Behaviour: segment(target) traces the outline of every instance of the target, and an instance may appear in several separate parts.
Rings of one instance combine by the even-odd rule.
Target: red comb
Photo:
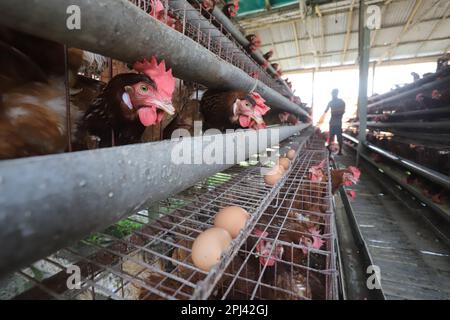
[[[254,92],[252,92],[251,95],[253,99],[254,99],[256,103],[255,108],[255,112],[257,112],[262,116],[264,116],[270,109],[266,104],[265,106],[265,101],[258,93]]]
[[[320,238],[321,234],[320,235],[320,230],[317,229],[317,227],[311,227],[309,230],[309,231],[312,235],[313,241],[312,247],[315,249],[320,249],[325,242],[325,241]]]
[[[347,168],[349,169],[347,170],[351,171],[351,172],[356,180],[359,180],[361,173],[359,169],[355,167],[351,166]]]
[[[346,190],[346,194],[353,200],[357,199],[356,198],[356,192],[353,190]]]
[[[235,13],[236,11],[236,14],[239,9],[239,0],[234,0]]]
[[[164,7],[160,0],[151,0],[151,6],[150,15],[156,18],[157,18],[158,14],[159,13],[164,10]]]
[[[154,55],[150,61],[144,60],[141,62],[136,62],[133,67],[136,71],[144,73],[146,75],[154,81],[157,87],[158,91],[162,92],[164,96],[171,98],[175,87],[175,80],[172,74],[172,70],[170,69],[166,71],[165,61],[163,59],[159,65]]]

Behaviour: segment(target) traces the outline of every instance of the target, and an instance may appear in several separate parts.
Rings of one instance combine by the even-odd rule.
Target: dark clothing
[[[325,112],[327,112],[331,109],[330,130],[331,133],[331,127],[334,126],[338,126],[342,127],[342,119],[345,112],[345,103],[342,99],[336,98],[329,102],[329,103]]]
[[[330,145],[334,140],[334,136],[336,136],[341,150],[343,141],[342,132],[342,125],[333,125],[335,126],[330,125],[330,135],[329,139]]]
[[[342,154],[343,141],[342,132],[342,119],[345,112],[345,102],[341,99],[337,98],[333,98],[329,103],[325,112],[328,112],[331,108],[330,131],[329,143],[332,144],[334,140],[334,136],[336,136],[339,144],[339,154]]]

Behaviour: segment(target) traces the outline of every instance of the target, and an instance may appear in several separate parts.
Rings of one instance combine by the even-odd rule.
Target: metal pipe
[[[368,109],[370,113],[382,109],[387,103],[395,101],[406,98],[410,96],[414,96],[427,90],[432,90],[439,86],[443,86],[450,83],[450,76],[443,79],[438,80],[421,86],[409,91],[403,92],[397,95],[393,96],[380,100],[379,100],[374,103],[370,104]]]
[[[210,88],[251,91],[255,86],[255,80],[239,68],[225,62],[209,51],[191,39],[151,17],[143,11],[128,1],[124,0],[111,1],[107,0],[78,0],[76,5],[80,8],[81,20],[81,30],[72,30],[67,27],[67,8],[74,3],[70,0],[34,0],[18,2],[14,0],[1,0],[0,5],[2,16],[2,24],[18,30],[75,47],[94,52],[119,60],[131,63],[153,55],[164,59],[172,69],[175,76],[181,79],[200,83]],[[309,117],[307,113],[298,106],[258,80],[256,89],[270,106],[288,112]],[[120,19],[116,18],[120,13]]]
[[[450,177],[433,170],[409,160],[403,158],[367,142],[364,145],[371,150],[391,160],[413,172],[418,174],[438,184],[447,189],[450,189]],[[343,134],[343,137],[357,144],[360,143],[354,138],[347,134]]]
[[[411,121],[406,122],[385,122],[387,123],[379,122],[367,122],[367,127],[382,128],[401,128],[422,129],[445,129],[450,130],[450,121],[441,121],[429,122]],[[361,123],[356,122],[351,124],[353,126],[359,127]]]
[[[248,47],[250,43],[246,38],[223,13],[218,7],[215,7],[212,14],[217,20],[244,48]],[[261,51],[259,49],[251,53],[251,55],[255,61],[262,65],[266,61]],[[267,71],[272,75],[277,75],[276,70],[269,64],[267,67]],[[283,79],[279,78],[279,81],[287,88],[288,92],[292,95],[292,91]]]
[[[370,29],[366,27],[365,17],[366,7],[363,0],[360,0],[359,13],[359,86],[358,109],[358,117],[360,120],[360,127],[358,140],[363,143],[366,141],[367,117],[367,105],[368,99],[367,94],[369,69],[370,47]],[[360,154],[362,150],[361,145],[359,145],[357,153],[356,162],[357,166],[359,164]]]
[[[450,107],[445,107],[441,108],[425,110],[421,110],[402,112],[398,112],[390,114],[386,115],[390,118],[388,119],[395,118],[407,117],[428,116],[442,114],[450,114]],[[382,116],[379,114],[371,114],[366,117],[369,118],[374,118]]]
[[[403,92],[407,90],[411,90],[419,86],[422,86],[428,83],[434,82],[437,79],[444,77],[449,76],[450,70],[450,69],[444,69],[442,70],[437,72],[433,74],[418,80],[412,83],[408,84],[400,89],[398,89],[403,91]],[[399,93],[398,90],[394,90],[383,94],[372,97],[369,98],[369,104],[372,104],[387,98],[395,95]]]
[[[155,202],[162,200],[191,186],[195,183],[246,159],[251,155],[262,151],[310,126],[306,124],[298,126],[286,126],[256,131],[250,130],[222,135],[199,137],[187,137],[177,141],[165,140],[160,142],[131,145],[120,147],[3,161],[0,162],[0,242],[2,246],[0,253],[0,275],[24,266],[107,226]],[[202,154],[211,152],[211,143],[225,141],[227,149],[214,164],[204,164]],[[189,163],[176,163],[177,156],[182,149]],[[236,155],[229,158],[233,151]],[[240,155],[238,150],[244,150]],[[218,145],[223,148],[223,143]]]

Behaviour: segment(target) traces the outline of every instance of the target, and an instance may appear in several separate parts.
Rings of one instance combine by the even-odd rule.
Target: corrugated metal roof
[[[355,5],[353,9],[352,20],[348,41],[347,53],[343,56],[346,40],[350,6],[353,0],[341,0],[319,7],[319,12],[324,11],[320,19],[315,9],[310,8],[306,11],[307,15],[303,20],[298,6],[294,6],[289,10],[273,9],[266,14],[249,15],[239,21],[247,30],[258,33],[261,38],[264,53],[273,47],[275,52],[271,62],[278,62],[284,71],[354,64],[357,58],[358,38],[358,1],[354,1]],[[398,59],[420,57],[442,54],[450,45],[450,0],[393,0],[389,5],[385,6],[385,0],[367,0],[367,4],[376,4],[382,8],[382,28],[375,33],[371,51],[371,60],[375,61],[381,58],[394,60]],[[409,29],[406,33],[402,31],[409,20]],[[298,39],[296,39],[294,28],[295,27]]]

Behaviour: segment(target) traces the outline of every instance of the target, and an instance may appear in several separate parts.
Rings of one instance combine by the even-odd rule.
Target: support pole
[[[368,99],[367,95],[368,85],[369,63],[370,51],[370,30],[367,28],[365,19],[366,11],[366,5],[364,4],[364,0],[360,0],[359,13],[359,87],[358,110],[358,115],[360,123],[359,130],[359,134],[358,138],[360,142],[358,146],[356,165],[359,166],[360,155],[363,149],[366,139],[367,117],[367,107]]]

